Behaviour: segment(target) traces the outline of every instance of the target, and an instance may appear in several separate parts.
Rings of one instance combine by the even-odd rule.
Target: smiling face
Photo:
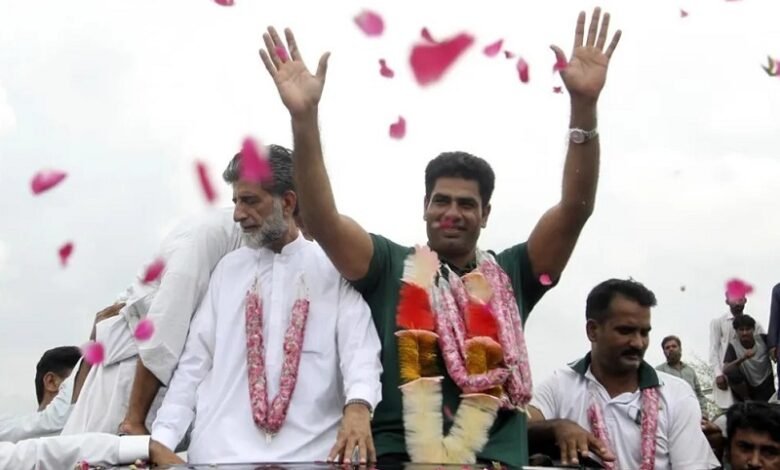
[[[456,259],[466,256],[470,256],[474,252],[481,229],[486,226],[490,210],[490,205],[483,207],[478,181],[454,177],[440,177],[436,181],[429,196],[425,200],[424,218],[430,247],[444,258],[449,259]]]
[[[599,363],[603,370],[615,376],[620,376],[636,373],[643,360],[644,354],[649,344],[649,333],[651,329],[650,312],[650,307],[644,307],[636,301],[617,293],[612,299],[606,316],[602,321],[594,320],[588,320],[586,327],[588,337],[591,342],[592,361]]]

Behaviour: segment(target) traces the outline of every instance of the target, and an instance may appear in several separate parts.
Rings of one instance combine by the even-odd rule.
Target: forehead
[[[642,328],[650,328],[650,308],[641,306],[637,301],[628,298],[622,295],[618,294],[611,301],[609,307],[609,313],[608,322],[614,325],[629,326],[634,326]]]
[[[755,431],[751,429],[736,429],[732,442],[746,442],[756,446],[780,448],[780,443],[774,441],[768,433]]]
[[[233,192],[233,197],[248,197],[252,196],[261,197],[266,197],[270,196],[270,193],[264,189],[260,183],[257,183],[241,180],[232,184]]]
[[[469,180],[457,177],[439,177],[436,181],[431,192],[431,196],[436,195],[446,196],[454,198],[472,198],[481,201],[479,190],[479,183],[475,180]]]

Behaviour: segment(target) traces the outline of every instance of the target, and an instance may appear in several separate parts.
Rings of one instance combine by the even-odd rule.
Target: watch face
[[[570,132],[570,138],[572,142],[579,144],[583,143],[585,141],[585,137],[584,132],[578,129],[575,129]]]

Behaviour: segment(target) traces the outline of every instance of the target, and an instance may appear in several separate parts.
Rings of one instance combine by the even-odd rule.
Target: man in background
[[[662,341],[662,349],[666,358],[666,362],[656,366],[656,370],[678,377],[686,381],[693,389],[699,402],[703,417],[707,417],[706,408],[706,399],[703,394],[695,370],[691,367],[681,361],[682,350],[681,341],[677,336],[672,335],[665,337]]]

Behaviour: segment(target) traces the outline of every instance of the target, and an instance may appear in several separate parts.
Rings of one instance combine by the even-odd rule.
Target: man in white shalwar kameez
[[[241,177],[241,153],[235,157],[222,177],[233,185],[235,219],[244,230],[246,245],[224,257],[213,273],[206,296],[193,318],[185,348],[152,428],[152,440],[174,450],[189,427],[193,426],[188,454],[189,464],[323,461],[331,455],[340,455],[345,462],[358,457],[364,462],[375,458],[370,428],[371,413],[381,399],[380,343],[366,302],[340,275],[317,243],[304,239],[293,219],[298,206],[292,179],[291,151],[278,146],[270,146],[271,179],[261,183]],[[154,462],[160,464],[181,463],[177,460]]]
[[[165,267],[161,276],[153,282],[143,283],[145,270],[139,273],[136,279],[117,301],[125,304],[119,315],[99,322],[95,328],[95,340],[103,344],[106,358],[101,364],[91,368],[62,434],[75,434],[87,432],[146,434],[164,392],[183,348],[192,315],[205,294],[211,272],[224,255],[240,246],[241,234],[228,209],[221,209],[188,218],[178,225],[163,242],[158,256],[164,261]],[[141,318],[151,319],[155,333],[146,341],[137,341],[132,333]]]

